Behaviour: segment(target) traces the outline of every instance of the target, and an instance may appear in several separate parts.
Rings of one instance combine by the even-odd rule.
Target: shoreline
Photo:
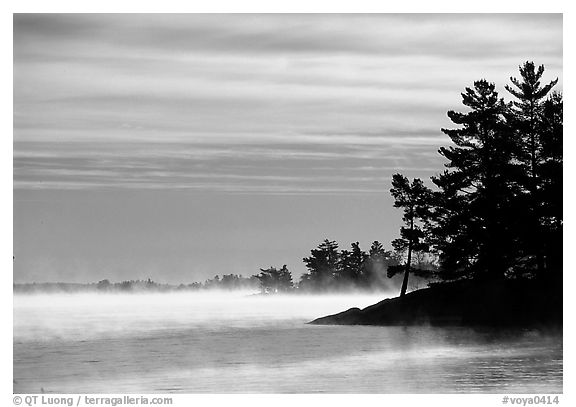
[[[506,280],[487,282],[480,282],[468,280],[448,283],[440,283],[427,288],[410,292],[404,296],[386,299],[363,309],[351,308],[342,312],[318,318],[308,323],[314,325],[366,325],[389,326],[428,325],[439,326],[476,326],[499,327],[518,327],[552,329],[562,329],[563,321],[562,285],[557,282]]]

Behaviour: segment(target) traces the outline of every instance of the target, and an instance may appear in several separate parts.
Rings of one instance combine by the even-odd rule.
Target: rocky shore
[[[427,288],[411,292],[402,297],[386,299],[378,303],[363,309],[355,308],[336,314],[319,318],[309,323],[319,325],[414,325],[423,324],[453,326],[533,327],[562,328],[562,286],[560,282],[524,281],[503,280],[494,282],[463,281],[448,283],[439,283]]]

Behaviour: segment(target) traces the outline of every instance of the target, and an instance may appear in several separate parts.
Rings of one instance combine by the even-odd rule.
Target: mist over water
[[[224,291],[210,290],[205,292],[134,294],[38,294],[14,296],[14,341],[47,341],[55,339],[68,340],[83,340],[153,334],[178,329],[209,328],[215,330],[283,325],[299,325],[321,316],[357,306],[364,307],[394,295],[392,293],[341,295],[258,295],[252,291]]]
[[[205,392],[223,393],[238,392],[424,393],[451,392],[562,392],[562,335],[546,335],[533,331],[500,332],[459,328],[409,327],[314,326],[304,324],[315,318],[357,306],[361,308],[396,294],[312,295],[261,296],[246,292],[187,292],[163,294],[45,294],[14,296],[14,391],[23,393],[40,391],[66,393],[89,392],[180,392],[184,393]]]

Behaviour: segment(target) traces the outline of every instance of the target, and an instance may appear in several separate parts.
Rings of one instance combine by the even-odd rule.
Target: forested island
[[[494,84],[481,79],[461,94],[465,112],[448,111],[448,116],[456,127],[442,130],[453,144],[438,151],[446,160],[444,172],[431,177],[432,189],[419,179],[410,180],[400,174],[394,174],[391,191],[396,207],[402,209],[404,225],[392,245],[404,260],[404,264],[388,268],[388,275],[403,273],[403,282],[399,297],[386,300],[362,310],[356,308],[334,315],[314,320],[313,324],[336,324],[401,325],[419,323],[469,325],[562,325],[562,248],[563,208],[562,169],[563,101],[562,94],[552,90],[558,80],[542,84],[544,68],[528,61],[520,67],[520,78],[510,78],[511,84],[504,86],[514,99],[508,102],[499,96]],[[435,276],[439,281],[429,288],[405,294],[409,275],[422,273]],[[413,263],[413,255],[430,255],[437,267],[423,270]]]

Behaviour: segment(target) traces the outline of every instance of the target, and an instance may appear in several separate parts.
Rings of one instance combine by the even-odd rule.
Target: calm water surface
[[[248,296],[244,293],[180,293],[176,294],[126,294],[16,295],[14,301],[14,393],[54,392],[59,393],[204,393],[314,393],[318,392],[387,393],[562,393],[562,337],[531,331],[498,332],[457,328],[409,327],[311,326],[304,323],[314,318],[355,306],[364,307],[380,300],[383,296],[297,296],[275,297]]]

